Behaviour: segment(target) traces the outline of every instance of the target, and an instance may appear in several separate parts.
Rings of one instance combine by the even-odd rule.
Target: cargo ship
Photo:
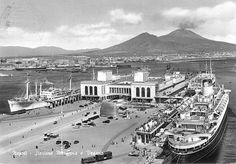
[[[8,100],[9,108],[10,106],[10,111],[11,113],[15,113],[18,111],[32,110],[37,108],[41,108],[45,107],[52,108],[57,106],[66,104],[70,102],[78,101],[79,99],[79,90],[72,90],[72,75],[70,75],[69,80],[69,89],[67,89],[55,88],[53,83],[48,81],[47,79],[42,80],[40,83],[39,89],[38,88],[37,81],[35,84],[35,93],[33,94],[28,94],[32,92],[29,91],[30,85],[29,87],[30,82],[27,75],[26,87],[26,90],[24,96],[17,97],[10,100]],[[42,84],[47,84],[46,88],[42,89]],[[39,94],[38,91],[38,89],[39,90]]]
[[[12,99],[8,100],[8,102],[10,110],[11,113],[18,112],[16,111],[29,110],[39,108],[46,107],[50,105],[50,104],[46,102],[38,95],[37,94],[37,84],[36,87],[36,93],[34,94],[29,94],[29,86],[30,82],[28,78],[27,79],[26,84],[26,88],[25,95],[20,97],[16,97]]]
[[[173,123],[173,127],[168,131],[168,144],[171,151],[174,155],[173,162],[180,163],[191,163],[196,162],[211,155],[216,149],[220,142],[222,138],[226,128],[227,112],[227,108],[229,101],[229,96],[230,90],[225,89],[223,85],[219,86],[214,85],[214,79],[215,75],[211,75],[212,73],[204,74],[201,76],[204,78],[199,78],[200,81],[196,81],[197,86],[200,82],[201,86],[196,88],[196,93],[194,96],[190,97],[179,106],[178,111],[179,113]]]

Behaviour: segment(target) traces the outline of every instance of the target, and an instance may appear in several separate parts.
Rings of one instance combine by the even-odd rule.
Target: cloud
[[[116,9],[109,11],[109,14],[111,18],[112,23],[113,22],[120,22],[130,24],[137,24],[141,23],[143,18],[142,17],[142,13],[136,13],[126,12],[122,9]]]
[[[162,15],[172,26],[180,28],[187,28],[194,29],[205,36],[205,37],[209,37],[212,39],[219,39],[223,41],[227,41],[236,43],[236,8],[236,3],[234,2],[229,1],[217,5],[212,7],[201,7],[194,9],[189,9],[181,8],[177,7],[162,11]]]
[[[130,37],[127,35],[119,34],[116,29],[115,29],[108,23],[101,22],[96,24],[79,24],[72,26],[63,25],[57,28],[53,31],[37,32],[28,31],[18,27],[11,27],[3,29],[4,28],[0,29],[0,45],[7,46],[23,46],[27,47],[50,46],[58,46],[67,49],[73,49],[96,48],[104,48],[120,42]]]
[[[163,16],[168,19],[168,21],[172,23],[175,26],[181,27],[182,26],[186,26],[186,28],[196,28],[203,24],[208,22],[211,21],[219,21],[223,22],[232,20],[232,19],[236,18],[236,12],[235,14],[236,8],[236,3],[232,2],[227,2],[220,4],[213,7],[200,7],[196,9],[193,10],[180,8],[176,7],[168,10],[164,10],[162,13]]]

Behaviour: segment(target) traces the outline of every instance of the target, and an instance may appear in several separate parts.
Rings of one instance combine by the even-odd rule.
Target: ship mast
[[[39,94],[41,97],[42,87],[42,83],[40,82]]]
[[[72,90],[72,74],[70,74],[69,81],[70,79],[70,83],[69,90]]]
[[[212,68],[211,61],[211,57],[210,59],[210,73],[212,76]]]
[[[30,84],[28,76],[29,76],[29,75],[27,72],[27,76],[26,87],[26,94],[25,98],[28,99],[29,99],[29,82]]]
[[[118,76],[119,71],[117,66],[116,68],[116,72]]]
[[[35,94],[37,97],[38,92],[37,94],[37,80],[35,83]]]

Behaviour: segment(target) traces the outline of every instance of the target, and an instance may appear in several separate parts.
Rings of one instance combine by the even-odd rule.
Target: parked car
[[[42,140],[47,141],[51,139],[48,137],[44,137],[44,139]]]
[[[129,153],[128,156],[133,156],[138,157],[139,156],[139,152],[135,151],[133,151]]]
[[[63,145],[70,144],[70,142],[65,140],[62,142]]]
[[[93,122],[89,122],[91,123],[89,123],[87,124],[91,126],[95,126],[97,125]]]
[[[76,140],[75,139],[74,144],[78,144],[79,142],[80,141]]]
[[[61,140],[57,140],[56,143],[57,144],[61,144]]]
[[[69,143],[68,145],[67,143],[64,148],[67,149],[70,147]]]
[[[102,122],[104,123],[110,123],[110,120],[106,120],[104,121]]]

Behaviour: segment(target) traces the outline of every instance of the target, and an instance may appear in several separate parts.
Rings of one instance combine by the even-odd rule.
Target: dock
[[[79,101],[81,96],[79,95],[81,95],[79,91],[80,90],[74,90],[76,91],[72,92],[69,94],[62,97],[59,97],[52,100],[47,100],[46,102],[50,103],[49,109],[50,108],[52,108],[67,104],[77,102],[75,101]]]

